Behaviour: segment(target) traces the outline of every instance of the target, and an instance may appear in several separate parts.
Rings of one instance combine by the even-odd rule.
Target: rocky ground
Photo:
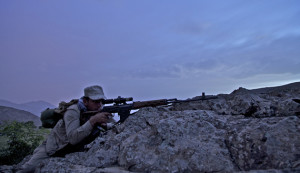
[[[248,90],[241,87],[230,94],[218,95],[217,99],[202,101],[197,101],[153,108],[144,108],[133,114],[122,124],[104,134],[89,145],[89,151],[69,154],[64,158],[52,158],[44,161],[36,172],[152,172],[156,173],[165,172],[266,172],[300,172],[300,121],[299,117],[300,105],[295,99],[300,99],[300,90],[299,83],[295,86],[287,86],[283,88],[272,88],[261,90]],[[0,171],[7,172],[13,172],[19,165],[12,166],[1,166]]]

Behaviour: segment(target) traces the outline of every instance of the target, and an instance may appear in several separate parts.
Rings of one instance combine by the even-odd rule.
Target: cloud
[[[19,89],[15,86],[21,86],[19,94],[36,92],[35,97],[43,98],[63,97],[79,91],[88,84],[99,83],[113,89],[108,91],[112,94],[121,92],[125,95],[144,95],[145,91],[150,94],[146,97],[169,95],[192,96],[205,89],[215,92],[223,90],[232,91],[239,83],[258,83],[286,79],[291,80],[299,77],[300,56],[300,21],[299,2],[291,0],[288,4],[282,0],[269,2],[260,0],[243,2],[234,0],[215,2],[193,0],[185,2],[179,0],[162,2],[156,1],[146,2],[137,0],[127,2],[93,1],[87,3],[75,2],[70,6],[71,1],[31,2],[33,3],[0,2],[0,21],[2,25],[0,35],[2,42],[0,40],[1,60],[0,69],[2,82],[1,89],[1,95],[9,97],[10,88]],[[43,91],[45,86],[52,92],[50,97]],[[29,94],[23,97],[30,98]]]

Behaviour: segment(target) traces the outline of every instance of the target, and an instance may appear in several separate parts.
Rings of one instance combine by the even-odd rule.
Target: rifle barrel
[[[166,105],[169,104],[169,103],[167,99],[161,99],[159,100],[143,101],[141,101],[133,102],[133,109],[137,109],[145,107],[153,107],[162,105]]]
[[[186,102],[190,102],[204,100],[215,99],[219,98],[216,96],[207,96],[203,97],[194,99],[181,100],[177,100],[171,102],[173,103],[177,103]]]

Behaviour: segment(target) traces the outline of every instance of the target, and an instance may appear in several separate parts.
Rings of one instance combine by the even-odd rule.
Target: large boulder
[[[94,141],[87,152],[69,154],[64,158],[52,158],[50,164],[47,160],[40,170],[45,173],[52,170],[61,171],[67,169],[74,168],[75,172],[82,169],[77,169],[79,165],[87,170],[108,167],[121,167],[128,171],[139,172],[231,172],[272,169],[290,171],[300,170],[300,119],[296,116],[261,118],[249,118],[242,115],[237,116],[225,115],[220,115],[213,111],[197,110],[172,111],[164,108],[145,108],[136,113],[115,129],[108,132]]]

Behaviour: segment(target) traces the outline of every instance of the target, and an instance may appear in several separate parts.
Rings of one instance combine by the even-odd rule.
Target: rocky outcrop
[[[246,117],[252,117],[257,118],[286,116],[295,115],[295,112],[300,111],[299,107],[299,103],[295,102],[293,99],[300,97],[300,82],[298,88],[286,88],[279,90],[274,88],[268,92],[268,90],[260,89],[262,90],[248,90],[244,88],[240,88],[227,95],[223,94],[218,95],[218,99],[212,101],[192,102],[188,104],[182,104],[174,108],[176,110],[183,110],[190,109],[199,110],[197,109],[206,110],[212,110],[218,114],[227,115],[243,115]],[[262,93],[258,92],[260,91],[265,91]]]
[[[102,135],[89,145],[87,151],[69,154],[64,158],[50,158],[42,163],[37,172],[164,172],[300,172],[300,119],[296,113],[300,108],[300,104],[292,99],[300,99],[300,89],[296,87],[291,89],[266,91],[262,93],[241,88],[227,95],[218,95],[218,99],[202,101],[197,101],[153,108],[144,108],[133,114],[122,124]]]

